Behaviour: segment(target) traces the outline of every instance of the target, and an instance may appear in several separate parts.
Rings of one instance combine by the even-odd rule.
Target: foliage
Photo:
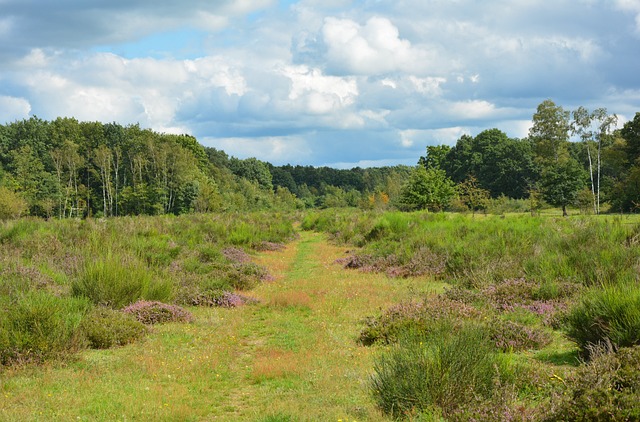
[[[399,208],[406,210],[418,210],[441,211],[445,209],[456,194],[455,186],[453,182],[448,178],[443,170],[433,168],[427,169],[421,166],[417,166],[413,171],[401,192],[399,200]]]
[[[106,257],[100,258],[87,262],[78,278],[72,284],[72,295],[89,298],[94,304],[107,306],[118,309],[130,304],[142,298],[160,300],[169,300],[172,295],[172,287],[170,283],[156,280],[147,268],[135,260],[129,260],[125,257],[117,254],[110,253]]]
[[[567,388],[563,395],[556,399],[542,420],[547,421],[555,421],[559,420],[571,422],[576,421],[631,421],[640,419],[640,407],[638,407],[638,398],[640,394],[640,345],[630,348],[623,348],[614,353],[602,347],[595,350],[592,360],[580,368],[575,376],[567,380]]]
[[[551,204],[562,208],[564,217],[567,215],[566,207],[574,203],[581,189],[584,185],[584,171],[576,160],[572,159],[567,159],[548,167],[543,171],[540,184],[544,199]]]
[[[0,220],[15,219],[27,213],[28,206],[25,200],[18,194],[3,186],[0,186]]]
[[[590,350],[594,346],[610,343],[615,347],[627,347],[640,344],[640,286],[636,283],[623,283],[602,287],[594,287],[581,296],[579,303],[572,308],[566,316],[567,332],[568,336],[576,342],[585,356],[589,356]]]
[[[88,342],[89,347],[96,349],[107,349],[116,346],[122,346],[134,342],[144,336],[147,332],[145,325],[125,313],[101,306],[97,306],[92,309],[82,321],[80,327],[82,334]]]
[[[155,301],[138,301],[124,308],[121,312],[134,316],[136,320],[144,324],[150,325],[171,322],[189,322],[193,320],[192,314],[183,308],[178,306]]]
[[[410,416],[417,413],[438,410],[445,418],[471,403],[492,396],[496,380],[504,371],[503,364],[495,351],[485,330],[477,326],[466,324],[456,328],[444,323],[431,335],[408,333],[396,346],[385,352],[376,360],[371,385],[371,390],[375,401],[384,413],[397,418]]]
[[[431,299],[425,299],[421,301],[414,301],[402,302],[387,309],[379,317],[369,317],[364,320],[365,328],[360,332],[359,342],[365,345],[371,345],[375,343],[383,343],[388,344],[397,342],[404,332],[411,331],[427,334],[434,330],[442,320],[453,321],[460,321],[479,315],[478,311],[472,307],[465,304],[439,297]]]
[[[38,363],[63,357],[80,348],[82,344],[78,329],[84,316],[89,308],[89,303],[85,299],[71,298],[60,298],[43,291],[34,290],[21,295],[8,308],[0,310],[0,364],[28,363],[33,362]]]

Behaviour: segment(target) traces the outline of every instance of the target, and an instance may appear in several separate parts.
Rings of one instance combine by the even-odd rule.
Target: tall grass
[[[140,299],[167,301],[172,297],[172,286],[170,282],[156,280],[147,267],[137,261],[115,253],[109,253],[104,257],[95,259],[86,263],[80,276],[72,283],[71,290],[73,296],[89,298],[93,303],[118,309],[128,305]]]
[[[630,284],[623,284],[612,285],[602,288],[593,288],[585,293],[581,298],[578,304],[571,309],[566,318],[568,336],[576,342],[583,353],[588,356],[594,346],[611,343],[615,348],[640,345],[640,285],[636,283]]]
[[[383,412],[395,418],[405,417],[427,412],[440,413],[445,416],[453,414],[473,402],[488,398],[492,395],[495,382],[502,371],[503,361],[497,356],[486,331],[478,326],[466,324],[456,330],[451,324],[444,323],[429,336],[413,332],[406,332],[398,345],[381,355],[376,361],[371,386],[374,399]]]
[[[4,364],[32,362],[40,362],[61,357],[76,350],[82,346],[82,338],[79,334],[78,328],[83,318],[90,306],[87,300],[75,298],[62,298],[54,296],[44,291],[35,290],[26,293],[17,299],[10,308],[0,311],[0,363]]]

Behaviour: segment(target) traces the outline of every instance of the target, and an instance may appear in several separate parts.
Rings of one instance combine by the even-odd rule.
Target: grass
[[[633,270],[608,271],[608,265],[626,265],[638,252],[637,217],[597,217],[589,218],[454,216],[443,214],[331,213],[307,216],[302,225],[325,233],[303,232],[283,250],[255,253],[267,242],[284,242],[296,238],[290,221],[276,221],[265,215],[239,215],[109,219],[102,221],[10,221],[0,226],[0,309],[5,309],[33,288],[55,297],[69,297],[72,283],[87,274],[87,257],[97,256],[106,262],[102,249],[126,258],[132,268],[149,271],[154,280],[171,280],[178,302],[193,314],[193,322],[154,325],[145,339],[107,350],[85,350],[66,361],[45,360],[41,366],[0,366],[0,420],[143,420],[314,421],[318,420],[379,421],[389,420],[378,408],[369,388],[376,360],[394,346],[376,343],[368,348],[357,343],[365,319],[412,300],[443,295],[454,302],[476,307],[487,323],[508,321],[548,332],[552,343],[501,354],[514,377],[524,377],[511,397],[516,404],[531,408],[545,403],[579,365],[577,349],[558,328],[556,319],[548,321],[536,313],[541,301],[572,302],[583,293],[576,286],[597,289],[600,284],[626,283]],[[231,291],[231,282],[245,282],[255,287],[242,293],[258,302],[234,308],[188,307],[190,295]],[[363,252],[385,258],[395,269],[389,273],[346,270],[335,259]],[[449,260],[440,273],[437,263],[438,256]],[[595,255],[584,245],[591,245],[604,251]],[[263,266],[272,277],[261,280]],[[410,272],[419,271],[420,277],[405,277]]]
[[[189,324],[171,323],[155,327],[145,340],[116,349],[83,351],[76,360],[64,365],[52,363],[41,367],[5,368],[0,385],[0,419],[21,420],[128,420],[136,417],[141,420],[197,420],[218,418],[222,420],[264,420],[269,415],[278,420],[385,420],[375,406],[367,390],[367,382],[377,349],[357,346],[356,339],[361,320],[373,310],[407,298],[411,285],[424,283],[413,280],[391,281],[384,276],[346,272],[333,261],[346,250],[327,243],[322,235],[304,233],[302,239],[290,244],[283,252],[263,252],[257,259],[257,263],[268,267],[275,277],[274,281],[260,285],[250,293],[260,304],[231,309],[193,308],[194,322]]]

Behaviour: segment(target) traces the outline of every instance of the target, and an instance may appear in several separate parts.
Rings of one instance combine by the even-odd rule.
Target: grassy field
[[[624,336],[640,327],[640,312],[623,310],[621,299],[640,297],[637,280],[640,242],[637,217],[616,216],[564,219],[515,215],[506,217],[415,214],[331,212],[307,215],[298,236],[283,249],[251,253],[252,264],[223,264],[230,245],[261,248],[263,241],[292,239],[290,227],[258,215],[262,231],[248,217],[241,221],[225,218],[110,220],[106,223],[38,222],[7,223],[0,231],[2,257],[2,305],[22,296],[19,284],[31,280],[31,289],[50,291],[55,297],[70,295],[74,280],[84,277],[93,253],[106,244],[133,269],[148,268],[155,282],[167,277],[174,286],[189,287],[238,283],[242,293],[258,302],[234,308],[184,306],[193,314],[193,322],[156,324],[143,339],[123,347],[81,351],[63,359],[48,359],[38,364],[0,366],[0,421],[80,420],[247,421],[391,421],[372,392],[372,383],[390,356],[401,360],[412,355],[410,364],[454,347],[454,358],[472,356],[476,343],[489,335],[502,351],[490,353],[502,377],[488,381],[497,385],[472,411],[483,420],[547,420],[538,409],[556,409],[583,384],[598,384],[608,401],[612,386],[590,381],[589,375],[607,372],[584,364],[574,341],[570,340],[561,319],[572,308],[577,330],[582,323],[591,328],[590,318],[608,317],[610,297],[622,326],[617,328]],[[247,283],[240,269],[255,267],[272,274],[268,281]],[[423,332],[419,343],[397,341],[398,326]],[[423,413],[410,409],[400,415],[438,421],[438,411]],[[444,392],[453,398],[459,385],[464,389],[469,379],[454,379],[453,388]],[[455,338],[457,332],[479,337],[466,345]],[[607,416],[617,410],[595,403],[596,410]],[[640,390],[633,390],[622,398],[634,404]],[[47,253],[46,243],[59,244],[59,252]],[[448,331],[437,339],[427,336],[443,327]],[[458,420],[468,420],[469,414],[452,414]],[[627,363],[604,363],[618,369]],[[635,420],[627,412],[621,420]],[[173,292],[174,302],[184,296]]]
[[[102,351],[85,351],[70,363],[3,370],[0,383],[0,419],[9,420],[254,420],[258,421],[385,420],[375,408],[367,390],[367,383],[372,371],[372,356],[377,350],[357,345],[356,340],[362,318],[407,297],[411,289],[440,289],[442,285],[419,279],[396,281],[384,276],[345,271],[333,261],[344,255],[345,249],[330,245],[323,235],[303,231],[302,238],[290,244],[284,251],[262,253],[256,260],[268,268],[276,280],[259,286],[250,293],[260,304],[231,309],[211,308],[192,308],[196,320],[189,324],[176,323],[154,326],[153,333],[141,342],[120,348]]]

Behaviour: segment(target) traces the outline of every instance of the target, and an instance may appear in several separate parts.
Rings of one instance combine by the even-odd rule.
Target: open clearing
[[[323,235],[302,231],[300,239],[289,244],[284,251],[263,253],[256,257],[256,262],[267,267],[276,280],[258,286],[250,294],[261,303],[234,309],[208,308],[191,308],[196,318],[192,324],[169,324],[156,327],[144,341],[118,349],[85,351],[69,364],[5,370],[0,381],[0,418],[13,421],[24,420],[254,420],[258,421],[317,420],[385,420],[374,406],[367,387],[377,347],[364,347],[355,343],[363,318],[426,289],[440,292],[444,284],[420,278],[406,280],[390,279],[383,275],[344,270],[335,260],[345,255],[346,248],[330,245]]]

